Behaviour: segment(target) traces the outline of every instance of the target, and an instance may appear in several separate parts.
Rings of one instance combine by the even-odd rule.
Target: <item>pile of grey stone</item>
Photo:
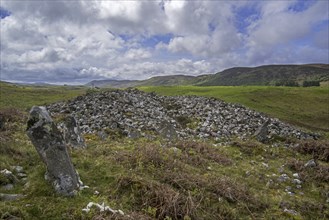
[[[8,169],[4,169],[0,171],[0,189],[4,191],[9,191],[9,192],[14,189],[16,185],[21,184],[26,184],[27,182],[27,175],[23,167],[19,166],[12,166]],[[0,193],[0,201],[9,201],[18,199],[24,197],[22,196],[24,195],[20,194]]]
[[[300,139],[316,138],[316,135],[304,132],[292,126],[238,104],[229,103],[213,98],[194,96],[161,96],[154,93],[148,93],[140,91],[136,89],[128,89],[126,90],[117,90],[93,93],[78,97],[70,101],[51,104],[47,108],[52,116],[58,114],[66,114],[75,118],[83,133],[96,133],[112,131],[119,131],[123,134],[130,137],[145,137],[151,134],[157,134],[169,139],[178,138],[206,138],[227,139],[233,136],[241,138],[250,137],[256,133],[262,142],[267,140],[274,136],[285,137],[294,137]]]

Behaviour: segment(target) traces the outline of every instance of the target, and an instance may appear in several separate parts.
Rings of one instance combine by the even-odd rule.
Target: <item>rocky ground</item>
[[[228,103],[214,98],[210,98],[195,96],[180,96],[170,97],[157,95],[154,93],[147,93],[134,89],[129,89],[125,90],[117,90],[101,92],[93,92],[66,102],[60,102],[52,104],[46,107],[53,117],[59,114],[69,114],[75,117],[83,133],[97,133],[103,136],[116,132],[133,138],[138,137],[146,137],[159,134],[163,137],[171,140],[175,138],[189,138],[193,137],[206,138],[215,138],[219,140],[225,140],[233,136],[241,138],[250,137],[256,133],[260,128],[264,125],[266,139],[277,137],[294,137],[300,139],[316,138],[316,135],[304,132],[292,126],[258,112],[249,109],[241,105]]]

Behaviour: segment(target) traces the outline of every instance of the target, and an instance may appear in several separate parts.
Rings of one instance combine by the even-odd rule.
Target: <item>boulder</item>
[[[72,196],[76,194],[78,189],[81,185],[78,175],[72,163],[69,155],[67,149],[64,139],[58,128],[49,115],[45,107],[35,106],[31,109],[29,119],[27,123],[27,134],[30,139],[35,147],[38,153],[45,164],[47,169],[46,179],[51,182],[56,192],[62,195],[67,196]]]

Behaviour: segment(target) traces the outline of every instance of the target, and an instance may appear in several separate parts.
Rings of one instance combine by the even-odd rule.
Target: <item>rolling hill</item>
[[[320,82],[329,80],[329,65],[323,64],[310,64],[308,65],[273,65],[261,66],[252,68],[244,67],[239,67],[228,69],[210,76],[205,83],[198,84],[204,86],[215,86],[222,85],[220,86],[245,85],[274,85],[277,83],[291,81],[301,84],[304,81],[320,81]]]
[[[168,86],[187,85],[210,86],[227,86],[250,85],[278,85],[288,82],[299,83],[297,84],[302,85],[303,81],[317,81],[322,82],[329,81],[329,64],[305,64],[303,65],[270,65],[255,67],[236,67],[224,70],[215,74],[195,76],[181,75],[176,75],[158,76],[145,80],[95,80],[87,84],[89,86],[122,88],[142,86]]]

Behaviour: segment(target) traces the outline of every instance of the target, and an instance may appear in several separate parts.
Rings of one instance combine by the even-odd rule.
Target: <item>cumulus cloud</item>
[[[232,66],[249,66],[273,63],[289,63],[328,62],[328,1],[183,1],[164,0],[152,1],[85,1],[81,0],[69,1],[1,1],[1,6],[7,13],[1,19],[1,80],[61,82],[86,82],[92,79],[110,78],[131,79],[143,79],[157,75],[184,74],[195,75],[213,73]]]

